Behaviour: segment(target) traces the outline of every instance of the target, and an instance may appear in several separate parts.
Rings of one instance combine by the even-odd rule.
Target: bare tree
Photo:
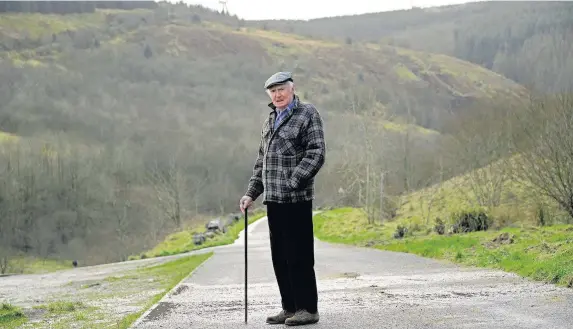
[[[540,97],[532,96],[529,106],[519,112],[515,111],[521,134],[515,136],[514,144],[519,154],[514,162],[516,170],[516,176],[524,182],[536,188],[543,194],[556,202],[573,220],[573,92]]]
[[[369,223],[373,223],[376,218],[373,194],[373,186],[375,182],[374,177],[374,163],[373,161],[374,157],[371,139],[370,132],[366,123],[367,118],[366,116],[368,112],[363,110],[359,115],[357,109],[358,105],[354,102],[352,104],[352,110],[356,116],[360,116],[359,121],[360,128],[362,131],[362,140],[364,144],[363,155],[362,159],[364,166],[363,173],[364,184],[361,184],[359,193],[361,206],[365,212]]]
[[[183,203],[187,201],[187,179],[180,167],[174,159],[170,159],[167,166],[162,168],[156,163],[155,167],[149,174],[154,188],[156,192],[157,202],[158,207],[162,209],[164,217],[170,220],[178,227],[180,227],[182,219]]]
[[[360,161],[350,169],[351,175],[358,184],[358,202],[362,209],[365,213],[369,223],[374,223],[376,220],[383,221],[385,216],[384,176],[386,171],[385,164],[381,159],[386,156],[385,151],[385,144],[381,142],[384,138],[384,129],[378,124],[386,118],[383,112],[375,111],[376,107],[375,95],[371,92],[364,95],[356,94],[350,105],[350,109],[356,120],[360,134],[358,140],[362,143],[361,147],[354,145],[353,149],[358,151],[353,155]]]
[[[511,142],[512,123],[504,109],[493,108],[482,111],[474,111],[470,116],[466,117],[456,134],[454,142],[460,162],[465,173],[463,181],[457,185],[459,192],[465,194],[469,201],[486,208],[491,209],[500,205],[504,187],[511,175],[510,169],[502,159],[509,154]]]

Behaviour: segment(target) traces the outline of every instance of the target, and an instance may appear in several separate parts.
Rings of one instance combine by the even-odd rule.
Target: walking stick
[[[248,217],[248,208],[245,208],[245,220],[244,241],[244,257],[245,265],[244,270],[245,268],[244,278],[245,308],[245,323],[247,323],[247,292],[247,281],[248,267],[247,246],[247,239]]]

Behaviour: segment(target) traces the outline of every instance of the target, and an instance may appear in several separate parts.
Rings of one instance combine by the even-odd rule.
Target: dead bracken
[[[485,247],[490,248],[495,248],[500,246],[501,245],[506,245],[514,243],[515,239],[515,235],[511,235],[507,232],[504,232],[490,241],[483,244]]]

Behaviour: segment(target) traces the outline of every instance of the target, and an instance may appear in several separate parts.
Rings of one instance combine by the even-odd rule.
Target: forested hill
[[[324,118],[328,149],[327,163],[317,181],[317,206],[343,202],[351,206],[363,199],[365,180],[380,181],[380,172],[393,172],[385,183],[388,194],[410,191],[467,170],[467,164],[487,163],[503,152],[499,150],[468,159],[459,156],[454,139],[459,133],[491,136],[504,131],[504,122],[493,118],[527,95],[525,88],[484,68],[459,59],[380,44],[335,42],[247,27],[242,19],[197,7],[159,3],[156,8],[94,8],[93,12],[64,13],[10,12],[0,14],[0,140],[2,144],[0,160],[0,253],[24,251],[32,255],[77,258],[92,263],[117,260],[153,247],[163,236],[193,218],[237,211],[237,202],[244,192],[255,159],[262,120],[269,113],[268,98],[261,87],[268,76],[279,70],[293,70],[300,98],[315,104]],[[488,124],[480,129],[474,129],[479,116]]]
[[[158,4],[157,2],[149,0],[137,1],[53,1],[48,0],[44,1],[0,1],[0,13],[31,13],[52,14],[93,13],[97,9],[127,9],[125,10],[143,8],[152,9],[157,8]]]
[[[573,74],[573,1],[480,1],[480,2],[423,9],[419,8],[407,10],[301,21],[271,21],[249,22],[255,26],[309,36],[349,42],[368,41],[379,44],[387,44],[454,56],[475,63],[502,74],[524,85],[530,85],[541,91],[559,91],[573,89],[573,84],[570,78]]]

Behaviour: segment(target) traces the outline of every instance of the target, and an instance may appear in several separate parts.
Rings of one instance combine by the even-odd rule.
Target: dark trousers
[[[312,215],[312,201],[286,204],[267,203],[267,212],[270,238],[272,261],[281,296],[283,309],[290,312],[304,309],[312,313],[317,312],[317,287],[314,266],[314,241]]]

